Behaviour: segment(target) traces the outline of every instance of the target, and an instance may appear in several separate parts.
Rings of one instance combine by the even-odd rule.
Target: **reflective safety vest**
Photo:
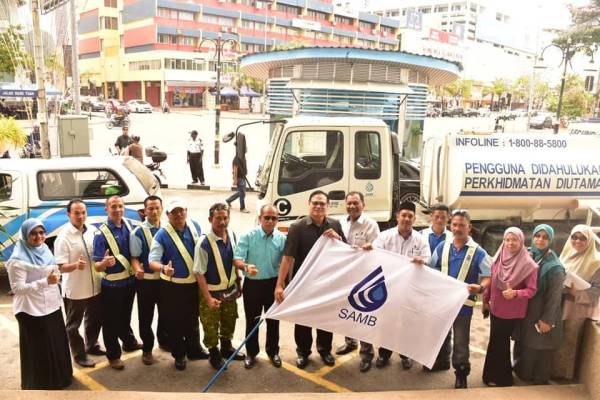
[[[181,278],[171,277],[161,272],[160,277],[161,279],[175,283],[182,284],[193,283],[197,281],[193,273],[193,255],[191,255],[173,226],[169,223],[167,223],[164,228],[177,248],[185,263],[189,272],[187,278]],[[200,236],[193,222],[187,220],[186,224],[192,235],[195,246]]]
[[[142,225],[140,227],[143,233],[145,240],[146,240],[148,249],[150,249],[152,243],[152,239],[153,237],[150,229]],[[150,273],[144,272],[144,276],[143,279],[146,280],[156,280],[160,279],[160,272],[156,271],[158,272],[154,272]]]
[[[113,256],[123,265],[124,269],[123,271],[116,273],[108,273],[104,272],[103,275],[104,279],[111,281],[116,281],[126,279],[133,275],[133,270],[129,261],[129,260],[122,255],[120,249],[114,236],[105,222],[99,228],[100,232],[104,235],[108,246]],[[131,232],[131,227],[129,223],[124,219],[122,221]]]
[[[458,281],[465,282],[468,274],[476,251],[478,246],[476,245],[471,245],[467,244],[468,249],[462,263],[457,277],[456,278]],[[442,253],[441,266],[441,272],[446,275],[449,275],[449,267],[450,251],[452,242],[447,240],[444,244]],[[464,305],[469,307],[473,307],[475,305],[474,296],[470,296],[465,302]]]
[[[225,290],[231,287],[236,282],[237,278],[237,273],[236,269],[234,265],[231,266],[231,271],[229,279],[226,274],[226,270],[217,244],[212,235],[208,234],[207,233],[206,237],[209,244],[215,260],[217,271],[219,278],[219,284],[207,284],[208,290],[211,291],[218,291]],[[228,239],[236,243],[235,235],[228,231]]]

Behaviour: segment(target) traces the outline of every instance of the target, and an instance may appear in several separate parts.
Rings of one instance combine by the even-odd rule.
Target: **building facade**
[[[358,11],[349,11],[334,5],[329,0],[87,0],[79,16],[79,53],[81,82],[105,96],[127,100],[136,98],[143,99],[158,107],[165,98],[171,105],[204,107],[208,89],[216,85],[216,59],[214,49],[208,39],[233,39],[240,45],[236,48],[225,47],[221,54],[222,67],[221,84],[227,85],[237,68],[237,59],[240,54],[248,54],[271,50],[277,46],[297,45],[359,47],[397,51],[399,42],[396,37],[399,31],[399,22],[389,18]]]

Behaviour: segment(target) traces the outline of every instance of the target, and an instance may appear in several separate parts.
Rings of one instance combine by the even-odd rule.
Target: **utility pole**
[[[70,14],[71,34],[72,66],[72,85],[73,90],[72,92],[75,111],[76,116],[81,114],[80,89],[80,83],[78,67],[78,51],[77,28],[77,17],[75,4],[75,0],[70,0]]]
[[[31,0],[33,30],[34,42],[34,56],[36,83],[38,88],[37,93],[37,98],[38,108],[37,119],[40,126],[40,133],[42,157],[46,159],[50,159],[50,148],[48,132],[47,115],[45,84],[45,73],[44,58],[39,14],[40,10],[38,0]]]

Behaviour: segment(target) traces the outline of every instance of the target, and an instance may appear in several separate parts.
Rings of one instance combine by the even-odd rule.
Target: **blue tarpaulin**
[[[253,90],[253,89],[246,86],[242,86],[240,90],[240,96],[249,97],[257,97],[262,95],[258,93]]]

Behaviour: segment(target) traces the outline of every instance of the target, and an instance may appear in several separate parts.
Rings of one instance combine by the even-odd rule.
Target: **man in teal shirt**
[[[235,250],[234,265],[238,268],[244,270],[243,300],[246,319],[246,337],[250,333],[258,321],[263,310],[266,312],[274,302],[274,293],[286,239],[284,235],[276,229],[278,218],[277,208],[269,204],[261,207],[259,219],[260,225],[250,231],[241,237]],[[279,320],[266,319],[267,335],[265,349],[273,365],[277,368],[281,367],[281,360],[279,356]],[[253,336],[247,340],[246,347],[247,353],[244,365],[246,369],[252,368],[256,362],[256,357],[259,352],[258,329]]]

